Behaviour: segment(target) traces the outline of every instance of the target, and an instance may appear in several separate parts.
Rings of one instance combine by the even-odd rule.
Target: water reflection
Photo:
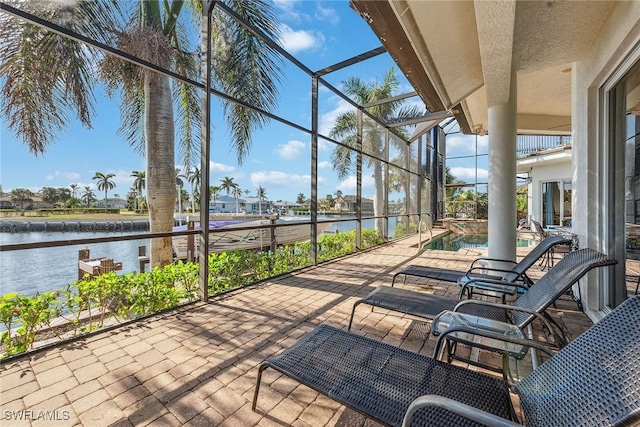
[[[107,257],[123,263],[123,268],[118,275],[139,270],[138,249],[141,245],[149,246],[149,239],[118,241],[95,244],[87,244],[49,248],[44,248],[7,252],[0,252],[0,295],[16,291],[25,295],[32,295],[38,292],[61,289],[74,281],[78,275],[78,250],[89,248],[92,258]],[[140,232],[29,232],[27,233],[0,233],[0,245],[19,243],[82,239],[136,234]],[[333,223],[326,232],[344,232],[356,229],[355,221]],[[393,235],[396,223],[395,218],[389,218],[389,234]],[[373,220],[363,220],[363,228],[374,228]],[[330,219],[330,216],[323,216],[322,219]]]
[[[0,253],[0,293],[4,294],[16,291],[22,294],[31,295],[38,292],[63,288],[77,278],[78,270],[78,250],[85,248],[90,248],[92,258],[99,257],[109,257],[124,264],[122,272],[138,271],[138,246],[143,245],[148,245],[148,239],[141,240],[109,242],[99,244],[66,246],[62,247],[34,249]],[[28,233],[0,233],[0,244],[19,243],[42,241],[82,239],[134,234],[130,232],[97,233],[63,232],[32,232]]]

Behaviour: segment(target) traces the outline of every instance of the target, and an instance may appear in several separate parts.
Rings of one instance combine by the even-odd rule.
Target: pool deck
[[[456,252],[430,251],[416,252],[417,238],[409,238],[314,267],[265,281],[259,284],[138,321],[3,363],[0,368],[0,423],[4,426],[287,426],[303,427],[332,426],[375,426],[379,424],[270,369],[264,372],[257,411],[250,410],[259,365],[264,359],[289,347],[299,338],[323,322],[346,329],[353,302],[379,286],[389,284],[394,273],[410,263],[445,268],[464,269],[482,250],[468,250]],[[383,310],[361,307],[356,312],[353,331],[430,357],[436,340],[429,338],[429,324],[423,320]],[[592,323],[568,297],[563,297],[549,312],[574,338]],[[438,295],[457,295],[458,286],[439,282],[419,283],[410,278],[405,286]],[[498,362],[499,356],[482,352],[478,357],[485,362]],[[531,275],[539,277],[543,273],[536,264]],[[627,283],[631,294],[636,285],[634,280]],[[55,421],[43,419],[43,414],[56,417]],[[518,250],[519,257],[526,253],[526,247]]]

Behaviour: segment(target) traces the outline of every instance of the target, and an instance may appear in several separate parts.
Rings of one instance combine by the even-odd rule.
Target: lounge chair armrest
[[[555,334],[557,338],[560,336],[549,320],[542,315],[542,313],[533,310],[506,304],[502,304],[479,300],[467,299],[460,302],[454,307],[452,311],[456,312],[462,306],[469,304],[482,305],[491,306],[497,308],[501,308],[508,311],[517,311],[527,313],[532,315],[542,322],[551,332]]]
[[[494,258],[484,257],[480,257],[476,259],[475,259],[470,266],[471,269],[475,266],[476,262],[485,261],[493,261],[497,262],[510,263],[514,265],[518,264],[517,263],[516,261],[511,261],[513,260]]]
[[[507,304],[496,303],[488,301],[479,300],[471,299],[466,299],[457,303],[455,307],[450,311],[459,311],[458,309],[462,306],[470,304],[476,305],[480,305],[491,306],[497,308],[501,308],[505,310],[518,310],[532,314],[536,312],[533,310],[517,307]]]
[[[465,275],[469,276],[474,274],[474,272],[477,274],[483,274],[487,275],[492,272],[503,273],[510,273],[517,274],[513,270],[501,268],[485,266],[477,266],[468,269]],[[519,277],[523,274],[518,274]]]
[[[435,407],[444,409],[468,419],[488,426],[501,427],[512,427],[521,425],[471,406],[439,395],[424,395],[415,399],[409,406],[403,420],[402,427],[409,427],[415,413],[419,410],[426,407]]]
[[[460,295],[464,295],[464,291],[468,288],[482,287],[482,284],[496,285],[507,288],[512,288],[514,291],[503,291],[496,289],[490,289],[499,292],[514,294],[520,289],[526,290],[530,288],[524,284],[510,282],[498,280],[477,278],[478,279],[473,279],[463,284],[461,288]]]
[[[545,353],[551,356],[555,353],[551,349],[538,341],[531,339],[524,339],[486,330],[478,329],[472,327],[459,325],[461,326],[454,326],[446,329],[438,336],[433,353],[432,357],[436,358],[440,350],[441,345],[447,337],[447,335],[457,332],[462,332],[484,337],[515,344],[525,347],[532,347]]]

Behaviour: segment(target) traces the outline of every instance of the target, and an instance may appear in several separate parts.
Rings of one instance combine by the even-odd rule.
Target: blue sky
[[[44,154],[37,157],[6,128],[6,118],[2,117],[0,133],[0,182],[5,193],[20,186],[35,191],[43,187],[68,187],[71,183],[96,188],[92,178],[96,171],[115,174],[116,188],[108,194],[125,196],[132,184],[131,171],[145,169],[145,161],[116,133],[120,123],[118,97],[109,100],[103,91],[98,91],[98,101],[92,129],[86,129],[74,121],[62,132]],[[307,134],[275,122],[254,134],[250,154],[241,165],[237,165],[235,153],[230,147],[226,125],[221,121],[220,104],[214,100],[212,115],[215,124],[212,132],[211,185],[219,185],[222,178],[229,176],[253,197],[259,185],[266,189],[268,199],[293,201],[300,192],[310,197],[310,138]],[[321,1],[305,0],[301,1],[276,1],[282,34],[281,44],[294,56],[312,70],[318,70],[380,46],[380,42],[365,22],[350,8],[347,0]],[[311,126],[310,77],[289,65],[280,92],[280,103],[276,114],[307,128]],[[319,148],[319,198],[340,190],[345,194],[355,194],[355,176],[339,181],[330,164],[332,144],[321,140]],[[356,76],[365,81],[381,80],[395,62],[386,54],[327,76],[326,81],[339,88],[346,77]],[[319,114],[320,133],[327,135],[337,115],[350,109],[347,104],[322,86],[319,92],[320,103]],[[448,156],[475,153],[475,137],[453,134],[448,137]],[[473,178],[474,159],[463,159],[449,164],[455,175],[466,181]],[[370,197],[373,193],[373,180],[366,171],[363,175],[363,196]],[[396,67],[396,74],[402,83],[399,93],[414,91]],[[486,161],[480,160],[478,181],[486,181]],[[478,137],[478,153],[487,152],[487,139]],[[424,107],[416,97],[408,101]],[[176,158],[176,166],[180,165],[182,159]]]

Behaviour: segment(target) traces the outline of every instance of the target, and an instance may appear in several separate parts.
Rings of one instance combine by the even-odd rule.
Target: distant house
[[[528,213],[529,219],[534,219],[541,223],[543,227],[564,226],[570,226],[572,217],[572,147],[570,143],[562,146],[532,152],[517,158],[517,174],[528,174]]]
[[[107,201],[107,208],[118,209],[125,209],[127,206],[127,201],[121,198],[108,198]],[[97,200],[94,204],[93,202],[93,207],[100,208],[104,208],[104,199],[100,199],[102,200]]]
[[[236,200],[234,196],[224,194],[217,196],[214,203],[213,199],[209,204],[209,213],[236,213]],[[240,197],[238,200],[238,210],[243,211],[246,203],[244,198]]]
[[[45,208],[53,208],[55,205],[43,201],[40,193],[32,193],[31,197],[31,201],[24,203],[24,209],[29,210]],[[0,209],[15,209],[20,207],[15,205],[11,198],[11,193],[2,193],[0,200]]]
[[[354,195],[343,195],[345,196],[340,196],[335,199],[335,208],[341,211],[354,212],[356,211],[357,201],[357,197]],[[361,206],[362,212],[374,212],[374,206],[373,201],[374,200],[362,197]]]
[[[301,207],[304,206],[295,202],[285,201],[280,200],[271,203],[272,207],[273,210],[281,215],[288,215],[290,210],[293,208]]]
[[[0,193],[0,209],[14,209],[15,207],[12,202],[8,193]]]

